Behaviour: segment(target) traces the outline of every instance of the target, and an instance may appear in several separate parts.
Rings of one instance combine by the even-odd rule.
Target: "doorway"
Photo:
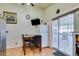
[[[4,19],[0,18],[0,56],[5,56],[6,54],[6,23]]]

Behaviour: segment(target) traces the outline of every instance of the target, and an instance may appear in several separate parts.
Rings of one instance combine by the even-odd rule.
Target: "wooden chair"
[[[33,55],[34,53],[35,44],[32,42],[32,37],[26,37],[28,38],[24,37],[23,33],[22,35],[23,43],[23,51],[25,56],[26,54],[26,48],[27,46],[31,48],[33,51]]]
[[[79,41],[76,41],[76,52],[79,57],[79,46],[78,48],[79,44]]]

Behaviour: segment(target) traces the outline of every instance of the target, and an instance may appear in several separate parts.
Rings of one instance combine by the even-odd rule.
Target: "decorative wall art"
[[[5,12],[4,10],[3,15],[4,19],[5,18],[7,24],[17,24],[17,14],[12,12]]]

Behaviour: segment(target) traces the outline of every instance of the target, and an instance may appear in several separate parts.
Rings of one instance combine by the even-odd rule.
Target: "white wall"
[[[7,35],[7,48],[11,48],[20,47],[22,46],[22,38],[21,37],[22,33],[35,34],[36,34],[36,29],[33,25],[32,27],[30,20],[26,19],[26,15],[29,14],[31,17],[31,19],[35,18],[39,18],[43,20],[45,22],[52,19],[53,17],[57,16],[56,11],[58,9],[62,10],[60,11],[60,15],[61,14],[65,12],[74,8],[75,7],[79,6],[79,4],[75,3],[76,4],[67,4],[69,3],[65,4],[66,3],[62,4],[54,4],[51,6],[43,10],[44,9],[29,6],[25,7],[24,5],[24,7],[16,4],[0,4],[0,14],[3,14],[3,11],[12,12],[17,13],[17,24],[7,24],[7,29],[9,32]],[[51,30],[52,29],[49,29],[50,33],[49,31],[49,35],[51,35],[52,35]],[[51,21],[48,22],[50,27],[52,26],[50,26],[51,22]],[[15,44],[17,41],[18,44],[17,45]],[[51,40],[51,38],[49,38],[50,40]],[[49,41],[49,43],[50,42],[52,41]],[[48,36],[50,37],[52,36],[50,36]]]
[[[31,34],[36,34],[36,28],[35,27],[31,25],[30,19],[26,19],[26,15],[29,14],[31,18],[31,19],[36,18],[44,19],[42,18],[44,18],[43,15],[44,14],[43,11],[44,13],[43,9],[33,7],[29,6],[26,7],[20,6],[16,4],[0,4],[0,13],[3,14],[3,11],[12,12],[17,13],[17,24],[7,24],[7,28],[8,32],[6,38],[7,36],[6,45],[7,49],[11,48],[20,47],[22,46],[22,33]],[[18,44],[17,45],[15,44],[17,41]]]
[[[57,3],[55,4],[54,4],[49,7],[45,9],[45,21],[47,22],[48,21],[48,24],[50,28],[49,29],[49,43],[50,47],[51,45],[52,40],[51,42],[52,39],[52,34],[51,30],[52,32],[51,26],[52,28],[52,21],[49,21],[50,20],[53,18],[58,16],[71,10],[77,7],[79,7],[79,4],[77,3]],[[56,10],[59,9],[60,9],[60,14],[56,14]]]
[[[56,10],[59,9],[60,9],[60,13],[61,14],[73,9],[74,8],[78,6],[79,6],[79,3],[57,3],[50,6],[51,7],[46,8],[45,12],[46,14],[45,13],[46,17],[46,20],[49,20],[57,16],[58,15],[59,15],[59,14],[57,14],[56,15]]]

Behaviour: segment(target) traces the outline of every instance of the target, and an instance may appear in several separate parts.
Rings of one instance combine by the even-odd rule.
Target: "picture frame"
[[[6,23],[7,24],[17,24],[17,13],[9,12],[4,11],[3,14],[4,19],[5,17]]]

